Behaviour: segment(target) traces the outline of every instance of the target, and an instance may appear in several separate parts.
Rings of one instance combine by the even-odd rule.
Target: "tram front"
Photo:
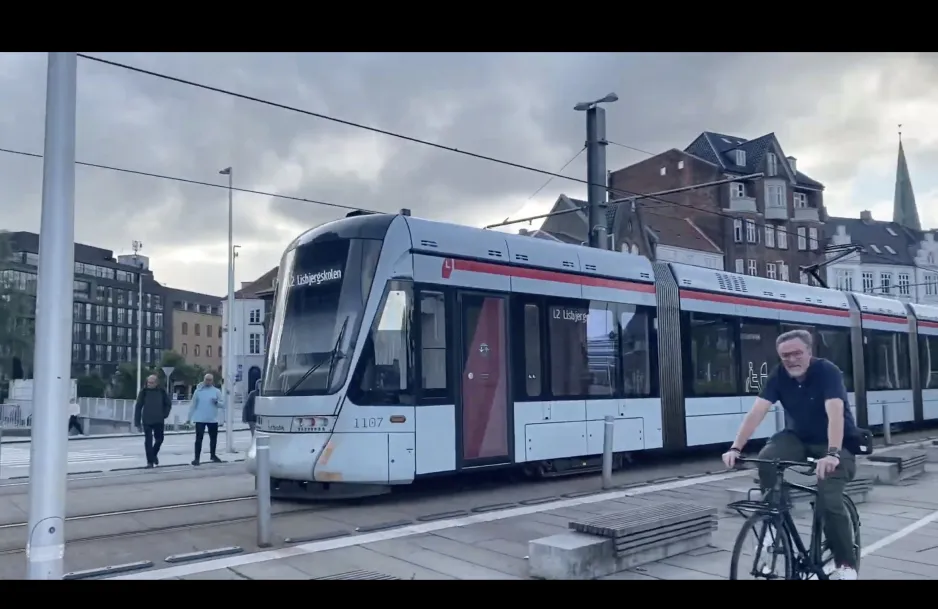
[[[292,243],[283,256],[279,269],[262,394],[256,400],[257,431],[270,436],[270,468],[275,490],[290,482],[306,491],[306,483],[315,480],[314,471],[317,460],[328,459],[328,444],[338,415],[382,246],[383,238],[394,216],[372,215],[346,218],[310,230]],[[255,472],[253,444],[247,459],[249,471]]]

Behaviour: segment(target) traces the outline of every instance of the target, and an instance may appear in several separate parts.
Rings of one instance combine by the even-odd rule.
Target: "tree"
[[[105,391],[107,387],[107,382],[98,375],[81,375],[76,379],[77,391],[78,397],[94,397],[92,398],[104,397]]]
[[[34,339],[34,320],[30,312],[31,302],[29,296],[21,291],[15,283],[13,274],[10,269],[10,263],[12,251],[8,233],[0,230],[0,378],[23,378],[31,375]]]

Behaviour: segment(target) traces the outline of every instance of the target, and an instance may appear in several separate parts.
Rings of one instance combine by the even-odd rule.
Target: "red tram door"
[[[461,353],[462,357],[457,439],[461,447],[461,467],[474,467],[511,462],[511,411],[510,407],[507,332],[507,302],[504,297],[462,292],[459,297]]]

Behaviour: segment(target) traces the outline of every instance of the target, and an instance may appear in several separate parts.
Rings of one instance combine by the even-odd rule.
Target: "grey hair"
[[[783,343],[796,339],[802,341],[809,349],[813,349],[813,337],[809,331],[802,329],[795,329],[783,333],[776,339],[776,349]]]

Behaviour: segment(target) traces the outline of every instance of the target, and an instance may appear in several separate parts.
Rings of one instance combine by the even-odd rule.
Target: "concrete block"
[[[897,484],[899,480],[899,464],[895,463],[871,461],[867,459],[857,460],[857,477],[867,478],[871,479],[877,484],[885,484],[890,485]]]
[[[595,579],[708,546],[712,539],[712,530],[696,536],[617,557],[614,539],[572,532],[539,539],[529,542],[529,571],[532,578],[553,580],[584,580]]]
[[[927,461],[929,463],[938,463],[938,445],[933,441],[932,443],[928,444],[923,447],[926,453]]]
[[[613,539],[600,537],[576,532],[570,532],[529,541],[528,555],[529,571],[532,577],[550,580],[586,580],[595,579],[615,573],[616,559],[615,543]]]

